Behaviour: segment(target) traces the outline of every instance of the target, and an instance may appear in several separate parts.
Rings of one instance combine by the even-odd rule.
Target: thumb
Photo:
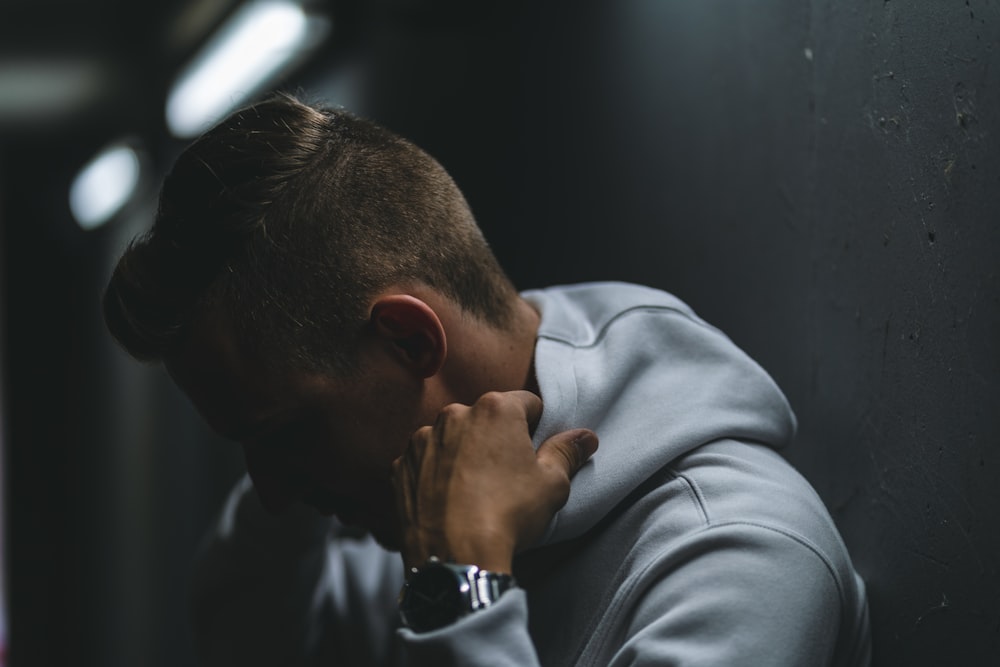
[[[537,450],[536,455],[538,462],[544,466],[564,474],[568,478],[572,478],[577,472],[598,449],[598,439],[595,433],[586,429],[574,429],[556,434],[545,440]]]

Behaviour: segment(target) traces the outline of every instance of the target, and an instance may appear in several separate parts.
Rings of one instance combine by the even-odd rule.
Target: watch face
[[[442,627],[454,621],[466,609],[469,585],[447,567],[442,565],[433,565],[421,569],[412,575],[404,590],[400,608],[405,623],[414,630],[420,632]]]

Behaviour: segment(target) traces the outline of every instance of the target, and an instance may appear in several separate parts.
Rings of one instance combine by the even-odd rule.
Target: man
[[[807,483],[774,450],[790,441],[796,424],[785,399],[763,370],[674,296],[616,282],[517,293],[493,257],[456,185],[439,164],[411,143],[347,113],[277,96],[233,114],[186,149],[163,185],[156,223],[121,258],[105,296],[105,317],[115,337],[138,359],[160,361],[212,427],[243,446],[250,480],[235,489],[204,550],[195,583],[195,624],[201,658],[210,665],[855,665],[869,662],[865,589],[823,504]]]

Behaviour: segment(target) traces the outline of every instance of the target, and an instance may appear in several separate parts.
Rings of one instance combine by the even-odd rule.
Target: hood
[[[527,291],[521,295],[542,314],[535,352],[535,370],[545,409],[534,434],[535,447],[551,435],[567,429],[585,427],[598,433],[600,449],[574,478],[568,503],[554,518],[541,544],[550,544],[582,535],[641,483],[671,461],[704,444],[721,439],[749,440],[779,449],[793,439],[797,423],[788,402],[771,377],[724,334],[696,316],[688,306],[674,296],[658,290],[624,283],[594,283]]]

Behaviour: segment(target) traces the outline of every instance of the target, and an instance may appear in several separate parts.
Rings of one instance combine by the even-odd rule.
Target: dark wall
[[[59,136],[48,148],[42,139],[3,145],[6,166],[2,187],[4,233],[0,268],[6,292],[3,302],[4,341],[5,557],[9,613],[10,663],[14,667],[60,665],[116,667],[192,664],[192,645],[187,616],[187,579],[193,552],[241,464],[236,449],[209,434],[160,368],[137,365],[116,347],[101,322],[99,302],[113,259],[128,238],[149,223],[148,197],[112,225],[87,233],[75,226],[68,209],[68,183],[95,148],[93,137]]]
[[[495,250],[521,288],[592,279],[636,280],[675,292],[757,358],[787,391],[800,419],[800,438],[786,455],[813,482],[831,509],[869,586],[877,665],[995,664],[1000,657],[1000,537],[1000,312],[997,258],[1000,247],[1000,7],[994,0],[836,3],[629,0],[516,2],[484,8],[451,0],[338,2],[332,46],[291,84],[379,120],[421,144],[444,163],[466,192]],[[185,617],[185,577],[200,533],[239,468],[237,453],[211,437],[160,371],[131,364],[105,337],[95,305],[113,258],[149,218],[149,199],[110,227],[88,235],[73,227],[64,203],[68,180],[96,145],[75,136],[4,147],[0,200],[7,447],[6,498],[13,665],[173,665],[191,662]],[[161,174],[177,146],[151,136]]]

